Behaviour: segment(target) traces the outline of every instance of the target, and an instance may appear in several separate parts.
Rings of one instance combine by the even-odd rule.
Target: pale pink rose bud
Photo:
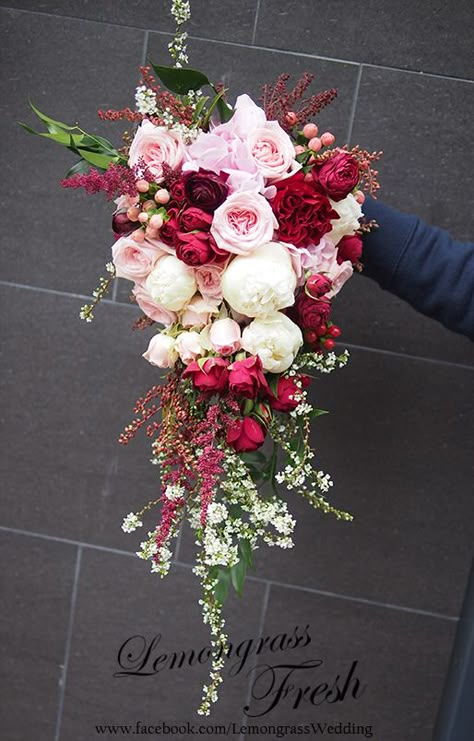
[[[241,341],[241,330],[239,324],[231,318],[224,318],[215,321],[211,326],[209,332],[209,339],[213,349],[220,354],[225,356],[230,355],[240,349]]]
[[[165,334],[158,334],[151,338],[147,351],[143,355],[144,358],[153,365],[162,368],[166,368],[173,367],[177,359],[178,355],[175,348],[175,340],[171,337]]]
[[[200,339],[200,334],[195,331],[184,331],[177,337],[175,347],[183,363],[187,365],[191,362],[195,360],[200,356],[204,354]]]

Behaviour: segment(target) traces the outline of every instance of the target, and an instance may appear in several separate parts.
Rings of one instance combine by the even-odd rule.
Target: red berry
[[[313,330],[306,330],[304,333],[304,337],[306,341],[310,344],[312,344],[317,341],[318,337],[318,333]]]
[[[323,323],[319,326],[318,331],[318,335],[321,336],[326,334],[327,330],[327,325],[324,323]]]
[[[329,335],[334,338],[341,336],[342,332],[340,328],[336,325],[332,325],[329,329]]]
[[[322,343],[324,347],[328,350],[333,350],[335,346],[335,343],[333,339],[329,338],[323,340]]]

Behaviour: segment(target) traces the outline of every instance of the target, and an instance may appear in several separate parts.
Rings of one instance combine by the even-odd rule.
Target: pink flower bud
[[[303,134],[307,139],[311,139],[317,136],[318,132],[318,126],[313,123],[309,123],[304,126],[303,130]]]

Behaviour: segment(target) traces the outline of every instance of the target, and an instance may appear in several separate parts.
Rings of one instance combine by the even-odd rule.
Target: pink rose
[[[231,318],[223,318],[215,321],[211,326],[209,332],[209,340],[212,347],[215,351],[225,356],[230,355],[240,348],[241,332],[239,324]]]
[[[208,324],[212,315],[218,313],[219,309],[219,302],[212,298],[207,299],[197,294],[195,295],[188,304],[181,317],[181,323],[183,327],[202,327]]]
[[[260,173],[269,180],[281,180],[287,175],[291,175],[302,167],[295,159],[295,153],[294,146],[289,136],[276,121],[268,121],[263,125],[250,130],[247,141],[251,154]]]
[[[119,277],[136,282],[140,282],[146,278],[152,270],[157,260],[165,254],[165,250],[160,247],[160,243],[156,240],[152,242],[146,239],[143,243],[138,243],[128,236],[123,236],[116,241],[112,248],[112,257],[116,272],[117,277]]]
[[[264,374],[261,360],[258,355],[252,355],[244,359],[233,362],[229,367],[229,388],[234,394],[251,399],[256,399],[258,395],[270,396],[271,392]]]
[[[131,168],[145,165],[154,176],[155,182],[160,183],[164,180],[162,166],[165,161],[171,168],[176,169],[182,164],[185,154],[185,147],[180,134],[163,126],[156,126],[148,120],[144,120],[138,128],[130,148],[128,164]]]
[[[226,265],[225,263],[213,263],[210,264],[199,266],[195,268],[195,276],[198,288],[203,297],[210,299],[222,299],[223,296],[222,291],[221,278]]]
[[[200,341],[200,333],[193,331],[185,331],[180,333],[176,340],[175,347],[183,363],[187,365],[203,354],[203,348]]]
[[[183,378],[191,378],[193,383],[194,387],[203,392],[207,391],[214,393],[223,392],[227,386],[228,378],[228,371],[227,369],[228,361],[223,358],[217,357],[208,357],[203,364],[195,361],[191,362],[183,373]]]
[[[143,355],[144,358],[153,365],[162,368],[172,367],[175,363],[178,356],[175,347],[175,340],[171,337],[162,333],[156,335],[151,339],[147,350]]]
[[[341,289],[346,281],[353,275],[353,268],[350,261],[346,260],[341,263],[338,262],[338,251],[333,242],[325,236],[317,245],[311,245],[306,248],[300,249],[302,264],[304,270],[309,270],[313,273],[324,273],[327,278],[332,282],[332,288],[326,295],[330,298],[334,297]],[[289,245],[290,252],[294,249]]]
[[[235,419],[232,424],[228,427],[227,434],[227,443],[233,447],[238,452],[246,452],[255,450],[261,446],[265,440],[266,432],[264,428],[257,421],[251,417],[246,417]]]
[[[145,287],[137,283],[132,291],[136,299],[138,305],[146,315],[156,322],[163,324],[167,327],[176,322],[176,313],[168,310],[153,300],[151,296],[145,288]]]
[[[211,232],[219,248],[238,255],[246,255],[256,248],[272,240],[274,230],[278,228],[278,224],[268,201],[262,196],[254,192],[242,192],[231,195],[226,200],[215,212],[211,228]]]

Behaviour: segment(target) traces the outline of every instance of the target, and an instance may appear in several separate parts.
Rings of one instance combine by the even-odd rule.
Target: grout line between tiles
[[[65,694],[72,637],[77,597],[79,579],[82,555],[82,546],[78,544],[73,586],[70,605],[70,612],[67,631],[64,661],[61,680],[55,734],[54,741],[59,741],[62,721]]]
[[[149,30],[146,30],[144,36],[143,50],[142,51],[141,66],[145,66],[146,64],[147,58],[148,46],[149,34],[150,34]]]
[[[0,286],[10,287],[54,295],[74,299],[79,299],[83,301],[93,301],[93,297],[89,295],[73,293],[59,290],[7,281],[0,280]],[[119,306],[123,306],[127,308],[137,310],[137,306],[120,301],[115,302],[114,300],[105,298],[100,301],[102,303]]]
[[[339,348],[345,347],[349,349],[360,350],[367,352],[372,352],[400,358],[404,358],[447,366],[472,371],[474,370],[474,365],[462,364],[449,361],[421,356],[418,356],[403,352],[397,352],[380,348],[370,347],[348,343],[337,343]]]
[[[259,16],[260,8],[261,4],[261,0],[257,0],[256,12],[254,22],[251,41],[251,45],[253,46],[255,42],[257,31]]]
[[[350,146],[352,136],[353,128],[357,106],[361,81],[363,70],[363,65],[361,64],[358,71],[355,87],[351,108],[349,120],[347,135],[347,145]]]
[[[271,586],[271,582],[267,582],[263,596],[261,613],[260,616],[258,630],[258,637],[263,636],[265,621],[268,609]],[[242,718],[241,722],[241,726],[246,725],[247,715],[246,717],[245,708],[249,709],[252,697],[251,692],[254,672],[257,666],[257,655],[255,655],[252,668],[249,670],[248,675],[249,679],[246,698],[246,703],[244,706]],[[239,737],[239,741],[246,741],[245,736],[242,732]]]
[[[284,49],[280,48],[246,44],[242,42],[235,42],[198,36],[189,35],[189,40],[203,41],[212,44],[220,44],[248,49],[274,52],[294,56],[356,66],[363,65],[370,68],[411,74],[473,84],[474,79],[438,73],[409,69],[393,66],[363,62],[359,60],[351,60]],[[0,10],[11,11],[18,13],[44,16],[75,21],[85,23],[90,23],[139,31],[145,31],[143,27],[124,24],[111,23],[107,21],[71,16],[64,14],[50,13],[39,10],[33,10],[1,5]],[[147,29],[149,33],[166,36],[173,37],[173,32],[153,29]]]
[[[417,614],[424,616],[456,622],[460,621],[458,617],[441,613],[384,602],[345,594],[322,590],[302,585],[297,585],[250,575],[246,579],[257,583],[296,590],[343,600],[399,611]],[[134,552],[109,547],[41,533],[0,525],[0,531],[16,534],[28,537],[34,537],[49,541],[59,542],[80,547],[84,549],[96,550],[111,553],[122,556],[137,557]],[[171,563],[190,570],[194,567],[190,564],[173,558]]]

